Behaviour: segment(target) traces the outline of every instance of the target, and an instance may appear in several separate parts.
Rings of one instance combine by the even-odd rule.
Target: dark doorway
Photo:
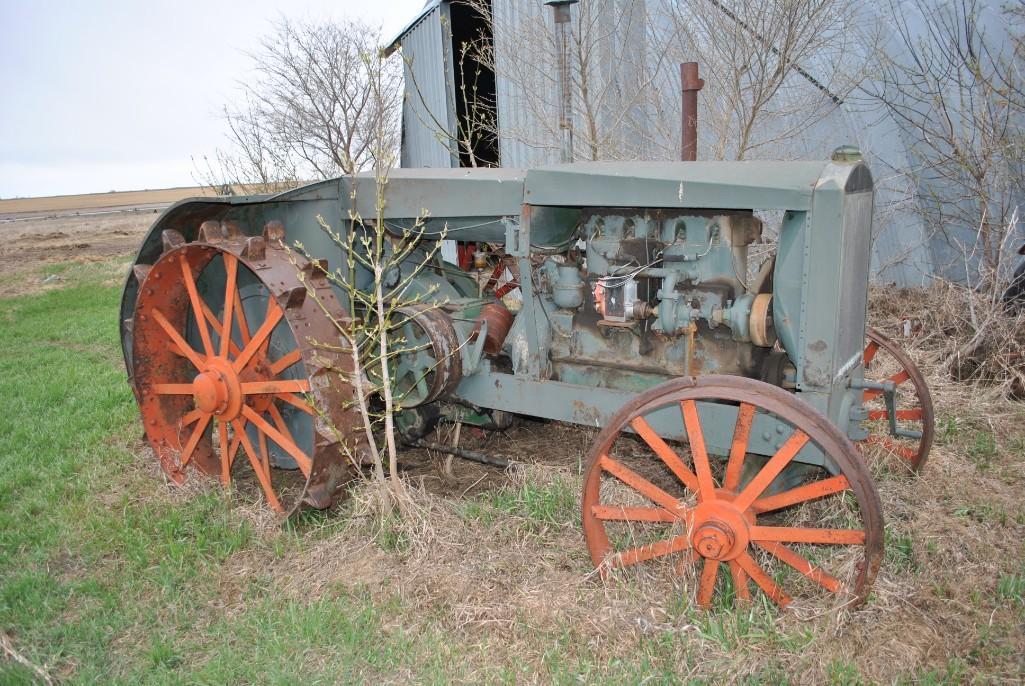
[[[479,62],[475,57],[481,53],[492,54],[493,42],[492,26],[476,9],[456,0],[450,4],[453,66],[456,109],[460,138],[464,138],[466,132],[471,130],[471,116],[479,120],[484,117],[493,124],[497,124],[496,84],[494,71],[488,66]],[[499,147],[497,138],[491,130],[485,130],[471,136],[471,146],[477,166],[499,166]],[[460,143],[459,157],[461,167],[473,166],[470,152]],[[472,47],[464,49],[464,44]]]

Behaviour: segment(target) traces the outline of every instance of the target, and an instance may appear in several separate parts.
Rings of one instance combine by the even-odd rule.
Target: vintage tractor
[[[932,408],[921,374],[895,344],[865,327],[874,185],[866,165],[841,155],[823,162],[677,162],[585,163],[533,169],[405,169],[392,171],[384,189],[384,225],[397,235],[414,228],[424,241],[456,240],[465,269],[435,258],[410,281],[409,291],[428,294],[433,305],[407,310],[409,351],[397,360],[395,384],[403,389],[399,427],[414,442],[442,421],[461,421],[496,428],[519,414],[599,428],[583,474],[582,525],[593,563],[604,574],[642,563],[693,576],[697,602],[708,607],[716,593],[746,601],[754,584],[781,606],[796,598],[863,601],[883,557],[883,520],[875,484],[857,442],[872,442],[911,469],[922,468],[932,438]],[[258,486],[271,507],[286,514],[301,505],[325,509],[357,471],[342,445],[358,445],[364,430],[352,406],[353,361],[339,352],[337,322],[355,317],[323,272],[345,262],[343,251],[317,221],[347,232],[352,203],[363,217],[375,217],[376,182],[373,176],[330,180],[274,196],[194,199],[177,204],[162,214],[144,241],[124,291],[121,315],[125,361],[155,458],[175,484],[199,472]],[[759,271],[749,264],[749,245],[769,244],[756,210],[779,224],[775,253]],[[306,257],[285,248],[301,240]]]

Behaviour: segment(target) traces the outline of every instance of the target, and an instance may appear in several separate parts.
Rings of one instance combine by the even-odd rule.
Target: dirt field
[[[40,266],[69,262],[86,263],[110,260],[131,255],[137,250],[143,236],[158,215],[154,210],[146,213],[126,212],[85,217],[67,216],[48,218],[36,218],[14,222],[0,222],[0,297],[32,292],[56,285],[59,279],[39,274]]]
[[[236,491],[223,521],[244,523],[253,540],[202,573],[212,589],[192,618],[203,630],[194,637],[201,645],[185,651],[195,628],[163,620],[182,659],[155,663],[186,682],[189,670],[224,664],[240,670],[233,624],[220,637],[211,627],[222,621],[263,622],[246,588],[273,588],[271,598],[290,607],[351,597],[385,611],[377,630],[382,637],[404,636],[398,660],[367,667],[378,682],[430,681],[428,668],[461,682],[620,683],[701,681],[708,683],[1022,683],[1025,663],[1025,405],[951,380],[934,353],[943,328],[929,321],[925,335],[907,344],[932,385],[937,411],[937,439],[925,473],[916,477],[885,459],[873,463],[886,519],[886,558],[866,608],[821,613],[779,612],[770,604],[739,612],[701,613],[684,602],[694,579],[661,576],[642,570],[603,584],[593,577],[579,527],[580,464],[595,431],[525,420],[506,433],[464,432],[462,446],[525,463],[515,474],[456,460],[453,474],[443,472],[441,456],[406,451],[404,472],[413,487],[415,507],[404,522],[387,524],[370,514],[360,493],[329,516],[323,532],[289,533],[258,499]],[[61,286],[40,276],[39,266],[70,262],[102,263],[116,279],[155,214],[116,214],[0,223],[0,297]],[[123,507],[168,507],[178,519],[202,506],[217,489],[215,480],[194,480],[184,489],[167,487],[133,424],[127,449],[134,453],[123,472],[104,472],[103,492],[92,493],[86,503],[116,513]],[[929,312],[928,302],[876,291],[871,316],[874,325],[892,334],[903,317]],[[99,662],[130,665],[153,648],[129,621]],[[76,672],[74,653],[55,657],[46,642],[23,639],[40,660]],[[328,665],[341,654],[333,636],[309,649],[306,661]],[[259,628],[269,640],[280,632],[269,620]],[[179,602],[155,594],[154,609]],[[132,492],[131,505],[103,505],[120,502],[121,492]],[[102,558],[131,568],[112,552]],[[123,525],[132,536],[143,525]]]
[[[211,195],[211,191],[204,187],[182,187],[180,188],[74,195],[5,199],[0,201],[0,221],[13,219],[33,215],[49,215],[69,213],[86,214],[92,212],[141,207],[163,206],[188,197]]]

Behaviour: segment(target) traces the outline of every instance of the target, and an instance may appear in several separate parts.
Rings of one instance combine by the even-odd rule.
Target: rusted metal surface
[[[397,374],[406,373],[412,376],[413,385],[421,387],[415,398],[407,396],[402,402],[403,406],[412,407],[432,402],[450,396],[462,379],[462,358],[459,352],[460,342],[448,314],[438,308],[422,304],[415,304],[399,308],[397,314],[399,318],[405,318],[412,329],[420,332],[416,340],[404,340],[402,344],[409,352],[399,356]]]
[[[864,390],[863,403],[867,411],[870,431],[865,443],[877,445],[900,458],[916,473],[922,470],[930,452],[935,430],[935,414],[930,392],[922,374],[899,345],[875,329],[868,326],[866,333],[867,343],[863,357],[866,379],[874,381],[892,381],[898,388],[898,400],[892,425],[906,435],[891,435],[890,411],[883,401],[883,392],[876,390]]]
[[[338,346],[339,335],[324,310],[340,322],[347,316],[319,269],[299,256],[286,254],[279,241],[284,227],[268,223],[263,236],[245,237],[235,224],[209,220],[200,227],[197,240],[188,244],[176,230],[164,231],[165,253],[142,275],[134,310],[132,362],[134,385],[148,439],[166,475],[178,485],[185,482],[191,466],[226,483],[238,475],[237,455],[242,449],[270,506],[281,514],[294,511],[300,504],[328,508],[354,473],[349,462],[359,460],[359,419],[351,409],[351,387],[334,377],[352,373],[351,358],[323,344]],[[257,319],[243,307],[238,280],[244,272],[249,280],[253,274],[266,291],[266,311]],[[214,307],[200,294],[196,283],[216,259],[226,273]],[[310,416],[308,436],[294,435],[284,415],[297,410]],[[292,341],[292,349],[275,357],[271,337]],[[285,455],[291,469],[275,469],[271,453]],[[189,331],[198,332],[198,341],[189,342]],[[306,287],[298,279],[299,270],[306,274]]]
[[[699,78],[699,67],[697,62],[687,62],[680,65],[682,99],[681,118],[682,133],[681,140],[681,161],[697,161],[697,156],[698,91],[704,87],[704,81]]]
[[[477,322],[487,324],[484,346],[483,350],[486,355],[493,356],[499,354],[514,320],[513,314],[500,302],[494,302],[483,305]]]
[[[595,441],[589,455],[582,502],[584,532],[593,563],[605,575],[613,569],[682,553],[681,563],[702,564],[696,600],[702,607],[711,607],[718,572],[727,568],[734,581],[738,600],[750,597],[749,579],[781,607],[790,604],[795,588],[782,588],[756,559],[756,548],[766,552],[850,605],[863,603],[882,560],[883,532],[881,505],[869,472],[851,442],[827,419],[784,390],[742,377],[709,376],[672,380],[635,397],[615,415]],[[848,529],[808,526],[781,526],[772,515],[781,509],[832,497],[843,503],[843,494],[853,495],[860,526]],[[704,439],[706,428],[698,409],[699,403],[717,402],[738,407],[734,435],[724,473],[715,469]],[[752,425],[757,414],[771,413],[791,425],[791,434],[766,462],[745,466]],[[839,474],[817,473],[819,478],[774,492],[772,487],[801,451],[814,443],[834,461]],[[856,561],[854,577],[847,583],[801,557],[789,544],[837,546]],[[683,459],[682,445],[670,446],[648,423],[646,418],[666,408],[677,408],[688,439],[689,460]],[[642,442],[625,446],[618,441],[628,431],[636,432]],[[624,538],[612,535],[615,526],[627,526],[633,534]],[[647,456],[637,454],[637,444],[648,451]],[[664,472],[654,472],[651,465],[662,465]],[[725,473],[720,485],[713,474]],[[652,541],[636,546],[635,540]]]
[[[404,442],[411,446],[443,453],[455,456],[466,460],[488,465],[502,469],[507,469],[517,464],[501,458],[497,458],[478,451],[464,449],[453,446],[440,444],[426,441],[422,439],[417,439]]]

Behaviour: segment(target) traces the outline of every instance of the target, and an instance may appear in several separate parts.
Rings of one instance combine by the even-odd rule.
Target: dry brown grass
[[[750,678],[772,682],[783,676],[804,684],[857,677],[872,682],[891,682],[899,675],[958,683],[979,677],[994,683],[1017,683],[1024,671],[1023,607],[997,593],[1000,576],[1022,572],[1025,511],[1022,506],[1022,409],[1006,400],[970,403],[963,385],[948,382],[920,348],[910,347],[936,388],[939,422],[944,425],[924,476],[910,476],[896,465],[874,464],[887,521],[888,554],[867,607],[856,610],[778,612],[764,604],[742,612],[701,613],[687,606],[695,579],[673,576],[667,566],[637,569],[603,584],[592,572],[578,523],[579,462],[595,432],[561,425],[528,423],[501,437],[490,436],[488,449],[529,464],[508,475],[474,465],[459,464],[454,480],[440,473],[441,460],[420,454],[409,474],[412,512],[404,521],[383,520],[374,512],[372,491],[359,489],[329,532],[295,557],[278,561],[251,550],[237,555],[223,572],[237,584],[248,575],[272,575],[277,591],[299,598],[314,597],[344,589],[367,588],[380,603],[397,597],[403,610],[392,621],[409,632],[430,625],[466,643],[475,661],[471,674],[483,680],[494,676],[495,665],[527,665],[539,684],[554,680],[552,651],[562,660],[592,666],[585,681],[622,674],[609,666],[644,658],[685,676],[731,681]],[[514,498],[525,490],[564,502],[550,521]],[[991,455],[977,445],[974,431],[990,431],[996,446]],[[255,525],[267,535],[277,535],[258,506],[251,510]],[[888,318],[876,318],[884,329],[893,326]]]

